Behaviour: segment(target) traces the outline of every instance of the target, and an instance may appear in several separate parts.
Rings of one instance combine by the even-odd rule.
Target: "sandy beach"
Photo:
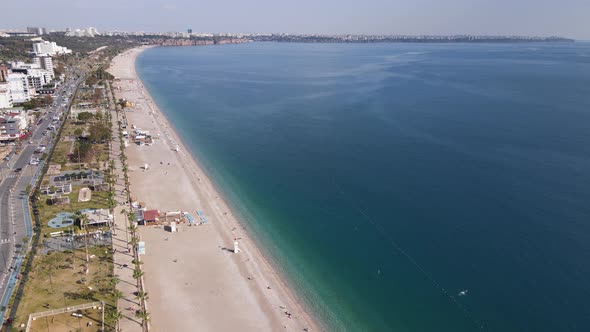
[[[140,234],[146,245],[146,255],[142,256],[146,289],[149,294],[149,310],[151,317],[151,331],[257,331],[302,330],[317,331],[319,327],[305,310],[292,291],[273,269],[260,250],[251,239],[197,162],[188,151],[144,88],[135,71],[135,58],[146,48],[134,48],[118,56],[113,60],[110,71],[118,80],[114,84],[116,98],[125,98],[133,105],[126,114],[130,125],[149,131],[156,139],[153,145],[141,146],[130,143],[127,149],[132,197],[146,204],[148,209],[157,209],[161,211],[186,211],[195,216],[197,210],[203,212],[208,221],[205,225],[195,226],[181,225],[179,232],[171,233],[154,226],[140,226]],[[239,240],[240,253],[235,254],[231,251],[235,237]],[[149,165],[147,170],[142,169],[145,164]],[[180,151],[174,151],[178,144]]]

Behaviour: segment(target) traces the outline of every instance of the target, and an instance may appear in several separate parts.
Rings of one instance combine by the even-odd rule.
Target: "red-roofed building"
[[[143,212],[143,224],[145,225],[156,224],[159,222],[160,212],[159,210],[147,210]]]

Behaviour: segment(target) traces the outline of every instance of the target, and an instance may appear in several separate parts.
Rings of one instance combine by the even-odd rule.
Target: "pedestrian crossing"
[[[0,239],[0,244],[10,243],[10,239]]]

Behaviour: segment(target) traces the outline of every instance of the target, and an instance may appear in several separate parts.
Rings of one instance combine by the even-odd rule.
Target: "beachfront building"
[[[13,105],[12,97],[7,83],[4,83],[0,82],[0,109],[3,108],[11,108]]]
[[[41,57],[36,57],[33,59],[33,63],[27,63],[18,61],[12,62],[10,71],[13,73],[21,73],[26,75],[29,82],[29,86],[37,90],[41,89],[45,85],[50,84],[54,79],[53,63],[50,57],[45,56]]]
[[[52,56],[58,54],[68,54],[73,52],[69,49],[65,47],[59,46],[54,42],[44,41],[41,42],[33,44],[33,52],[36,54],[44,54]]]
[[[28,77],[24,73],[16,72],[10,72],[7,76],[7,81],[13,103],[20,103],[25,102],[31,99],[32,92],[29,84]]]
[[[31,88],[35,89],[36,92],[40,90],[45,86],[50,84],[53,80],[53,73],[47,70],[41,69],[27,69],[26,71],[29,84]]]
[[[27,27],[27,33],[29,33],[37,35],[42,35],[46,34],[46,28],[40,27]]]
[[[45,54],[41,54],[33,58],[33,64],[34,64],[39,67],[39,68],[44,69],[52,73],[53,75],[54,71],[53,62],[51,56]]]
[[[161,214],[159,210],[146,210],[144,211],[143,212],[143,220],[138,223],[141,225],[153,225],[158,223]]]
[[[21,137],[26,129],[27,125],[26,117],[18,115],[5,114],[0,116],[0,141],[12,141],[16,140]]]
[[[0,83],[2,83],[7,82],[7,78],[8,76],[9,70],[8,66],[4,64],[0,64]]]
[[[99,36],[101,35],[96,28],[92,27],[88,27],[90,28],[82,29],[70,29],[66,32],[65,36],[72,37],[92,37]]]
[[[0,141],[13,141],[19,138],[18,121],[13,117],[7,116],[3,116],[5,117],[0,117]]]
[[[26,112],[21,108],[8,108],[6,109],[0,109],[0,141],[13,141],[19,138],[24,135],[27,129],[29,123],[27,117]]]

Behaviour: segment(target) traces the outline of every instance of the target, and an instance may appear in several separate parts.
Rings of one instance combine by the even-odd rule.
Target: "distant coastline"
[[[535,42],[574,42],[574,40],[566,38],[554,36],[545,37],[531,36],[488,36],[466,35],[435,36],[429,35],[418,36],[404,35],[383,35],[379,36],[371,35],[292,35],[280,34],[276,35],[265,35],[257,36],[252,40],[259,41],[298,42],[323,43],[390,43],[399,42],[422,43],[487,43],[491,42],[496,43]]]
[[[236,44],[252,42],[274,42],[297,43],[523,43],[546,42],[570,43],[576,41],[568,38],[553,36],[546,37],[530,36],[488,36],[466,35],[437,36],[429,35],[418,36],[404,35],[331,35],[309,34],[185,34],[163,35],[147,35],[127,34],[126,37],[133,37],[139,39],[140,43],[147,45],[174,46],[212,45],[219,44]]]

